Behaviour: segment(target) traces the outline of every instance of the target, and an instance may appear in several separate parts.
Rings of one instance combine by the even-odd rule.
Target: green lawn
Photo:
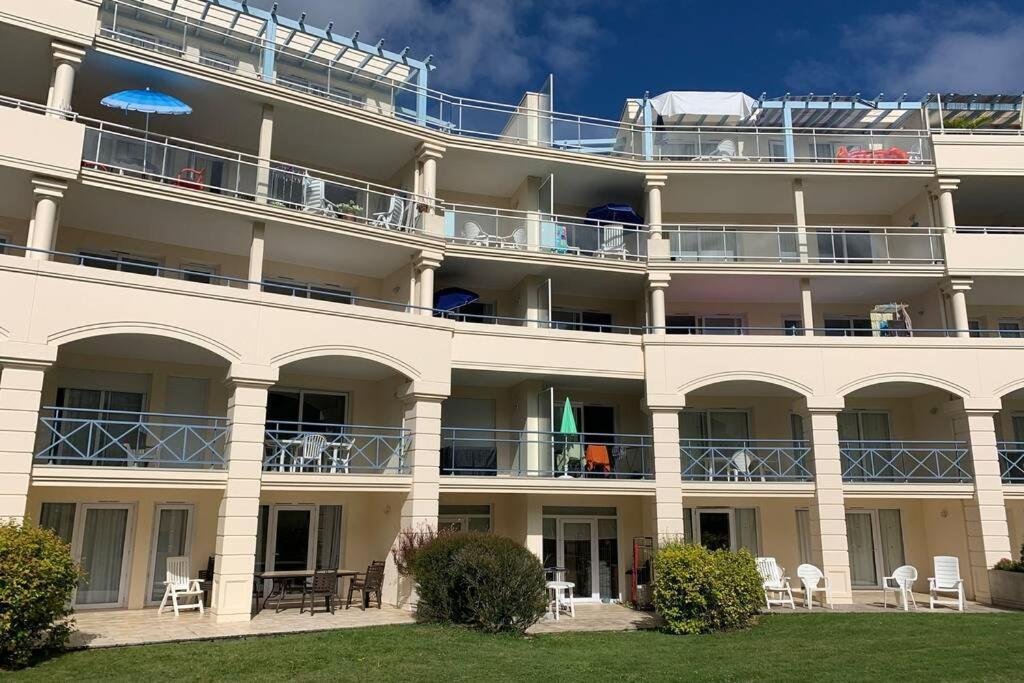
[[[69,653],[13,676],[20,680],[143,680],[154,683],[170,680],[336,681],[340,680],[461,681],[514,680],[563,681],[634,680],[733,680],[776,679],[818,681],[830,679],[855,680],[1024,680],[1024,614],[834,614],[818,613],[767,617],[754,630],[715,636],[677,637],[651,632],[561,634],[522,638],[483,635],[463,629],[416,625],[383,627],[237,640],[145,646]]]

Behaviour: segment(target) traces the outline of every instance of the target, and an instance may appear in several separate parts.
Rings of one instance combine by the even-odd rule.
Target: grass
[[[459,628],[421,625],[379,627],[260,638],[143,646],[69,653],[13,675],[16,680],[93,680],[400,681],[468,681],[505,680],[528,681],[679,680],[724,681],[766,679],[801,681],[841,680],[1020,681],[1024,676],[1021,644],[1024,640],[1024,614],[832,614],[819,613],[767,617],[753,630],[719,635],[680,637],[653,632],[575,633],[528,637],[489,636]]]

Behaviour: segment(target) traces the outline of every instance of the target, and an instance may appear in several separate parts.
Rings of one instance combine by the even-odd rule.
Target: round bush
[[[418,620],[468,625],[489,632],[505,632],[522,633],[541,618],[547,609],[547,594],[542,565],[532,553],[513,540],[495,535],[472,532],[442,533],[419,548],[412,559],[410,569],[417,582],[419,598],[417,616]]]
[[[653,596],[655,608],[665,621],[665,631],[676,634],[708,633],[743,628],[751,625],[763,601],[762,583],[753,556],[748,552],[711,551],[699,545],[669,543],[655,555]]]
[[[69,546],[49,530],[26,524],[3,522],[0,526],[0,667],[15,668],[26,666],[34,657],[64,646],[71,632],[70,599],[81,575],[71,556]]]

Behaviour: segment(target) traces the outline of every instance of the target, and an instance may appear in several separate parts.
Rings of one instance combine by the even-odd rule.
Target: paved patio
[[[883,595],[881,591],[868,590],[863,592],[858,590],[853,593],[854,603],[846,605],[836,605],[834,611],[846,613],[866,613],[901,612],[903,608],[894,606],[894,597],[891,592],[888,596],[888,607],[883,607]],[[930,610],[928,606],[929,594],[913,593],[917,604],[917,611],[936,614],[956,614],[960,613],[953,607],[945,606],[937,606],[934,610]],[[1013,612],[1011,610],[985,605],[967,600],[965,607],[965,613],[990,613]],[[801,591],[794,590],[794,595],[797,613],[806,612]],[[794,612],[787,607],[776,607],[771,612],[784,614]],[[812,611],[829,610],[821,607],[816,597]],[[909,611],[915,611],[912,603]]]

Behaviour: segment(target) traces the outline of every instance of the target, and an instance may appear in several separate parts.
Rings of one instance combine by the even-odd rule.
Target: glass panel
[[[806,437],[805,434],[803,415],[796,413],[792,413],[790,416],[790,424],[791,438],[795,445],[804,442]]]
[[[81,580],[76,596],[76,604],[83,605],[117,604],[120,598],[121,577],[128,517],[128,510],[115,508],[87,508],[83,529],[80,565],[86,576]]]
[[[462,518],[449,518],[439,517],[439,530],[454,532],[462,532]]]
[[[324,505],[319,508],[319,518],[316,557],[316,569],[331,569],[340,568],[342,507],[337,505]]]
[[[308,560],[311,513],[307,510],[277,510],[277,526],[275,540],[274,569],[283,571],[292,570],[308,570]]]
[[[812,563],[810,520],[809,510],[796,510],[796,517],[799,547],[799,555],[800,563]]]
[[[842,441],[858,441],[861,439],[860,430],[860,426],[857,413],[843,411],[839,413],[837,417],[839,439]]]
[[[70,545],[72,541],[76,508],[76,503],[44,503],[42,505],[39,524],[40,527],[51,529],[61,540]]]
[[[1024,415],[1012,415],[1013,437],[1014,441],[1019,442],[1024,441]]]
[[[302,397],[301,421],[307,429],[310,425],[327,424],[342,424],[345,419],[345,395],[323,394],[303,392]]]
[[[619,562],[618,551],[617,524],[615,519],[600,519],[598,523],[598,565],[599,593],[602,600],[610,600],[619,598],[618,579]]]
[[[469,517],[468,522],[470,531],[486,533],[490,531],[490,517]]]
[[[259,505],[258,525],[255,558],[255,572],[261,572],[266,570],[266,555],[269,520],[269,505]]]
[[[711,439],[737,439],[744,440],[749,439],[747,413],[738,411],[712,411],[708,413],[709,435]]]
[[[879,586],[879,579],[877,575],[871,515],[863,513],[847,513],[846,517],[851,569],[851,581],[853,586],[870,587]]]
[[[691,544],[695,542],[693,527],[693,511],[689,508],[684,508],[683,512],[684,542]]]
[[[557,523],[555,519],[550,517],[544,517],[543,523],[542,565],[547,568],[558,566],[557,555]]]
[[[592,577],[592,570],[593,552],[590,522],[568,522],[563,522],[563,539],[564,565],[566,569],[566,580],[575,584],[575,595],[579,597],[589,597],[593,594]]]
[[[731,550],[731,539],[729,513],[725,512],[698,512],[698,518],[700,530],[700,543],[711,550]]]
[[[704,439],[707,435],[705,429],[705,421],[706,413],[695,411],[689,411],[685,410],[680,413],[680,434],[682,439]]]
[[[188,509],[160,509],[159,513],[158,526],[155,542],[155,549],[154,562],[151,573],[152,577],[152,583],[150,589],[150,600],[159,601],[163,596],[165,588],[164,583],[166,577],[167,557],[173,557],[187,555],[186,537],[188,526]]]
[[[858,262],[870,262],[872,258],[871,238],[869,234],[865,232],[844,231],[845,250],[847,255],[848,260]]]
[[[752,508],[739,508],[734,511],[736,519],[737,541],[737,547],[746,549],[756,556],[759,554],[759,541],[756,510]]]
[[[280,429],[279,422],[298,422],[300,414],[300,401],[298,392],[290,392],[270,391],[268,395],[267,418],[268,429]]]
[[[880,536],[884,574],[889,577],[894,569],[905,564],[905,559],[902,535],[900,509],[884,509],[878,511]]]

